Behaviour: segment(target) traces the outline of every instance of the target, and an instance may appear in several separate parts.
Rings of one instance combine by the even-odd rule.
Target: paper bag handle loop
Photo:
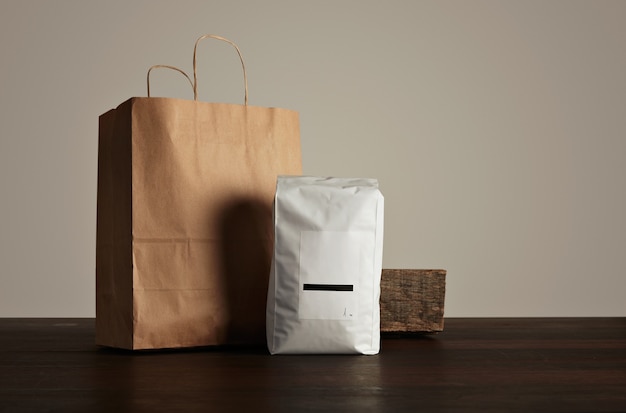
[[[165,68],[177,71],[185,76],[189,82],[193,91],[194,87],[194,86],[190,78],[187,74],[187,73],[180,69],[176,67],[168,65],[154,65],[149,68],[149,69],[147,73],[147,96],[150,97],[150,74],[153,69],[160,68]]]
[[[198,100],[197,68],[197,61],[196,57],[197,53],[197,48],[200,41],[207,38],[211,38],[223,41],[233,46],[237,52],[242,65],[244,85],[244,104],[247,105],[248,103],[248,94],[247,77],[246,73],[245,64],[240,50],[237,45],[233,42],[223,37],[216,35],[210,34],[206,34],[197,39],[194,47],[193,58],[193,80],[194,100]]]

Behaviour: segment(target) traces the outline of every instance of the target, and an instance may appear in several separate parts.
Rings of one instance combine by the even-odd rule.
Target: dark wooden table
[[[95,347],[93,319],[0,319],[0,412],[122,412],[126,411],[203,412],[294,412],[317,411],[393,412],[434,411],[613,412],[626,411],[626,318],[526,318],[522,319],[446,319],[445,332],[430,336],[384,336],[380,355],[374,356],[269,356],[264,348],[217,348],[135,353]]]

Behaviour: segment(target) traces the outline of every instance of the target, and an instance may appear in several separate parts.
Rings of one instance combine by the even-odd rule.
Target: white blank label
[[[371,257],[374,246],[374,239],[368,232],[356,231],[301,231],[300,250],[299,319],[351,320],[357,318],[359,282],[363,272],[372,267]]]

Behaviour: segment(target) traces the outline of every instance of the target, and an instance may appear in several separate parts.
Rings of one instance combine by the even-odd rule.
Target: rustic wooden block
[[[380,302],[381,332],[386,333],[396,332],[411,333],[430,333],[443,331],[444,323],[444,307],[446,270],[436,269],[383,269],[381,280],[381,298]]]

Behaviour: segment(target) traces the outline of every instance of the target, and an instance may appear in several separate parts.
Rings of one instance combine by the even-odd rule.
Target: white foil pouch
[[[325,353],[348,354],[378,354],[380,347],[380,279],[382,267],[384,200],[376,179],[311,177],[305,176],[278,176],[274,205],[274,248],[267,299],[266,328],[268,348],[271,354],[304,354]]]

